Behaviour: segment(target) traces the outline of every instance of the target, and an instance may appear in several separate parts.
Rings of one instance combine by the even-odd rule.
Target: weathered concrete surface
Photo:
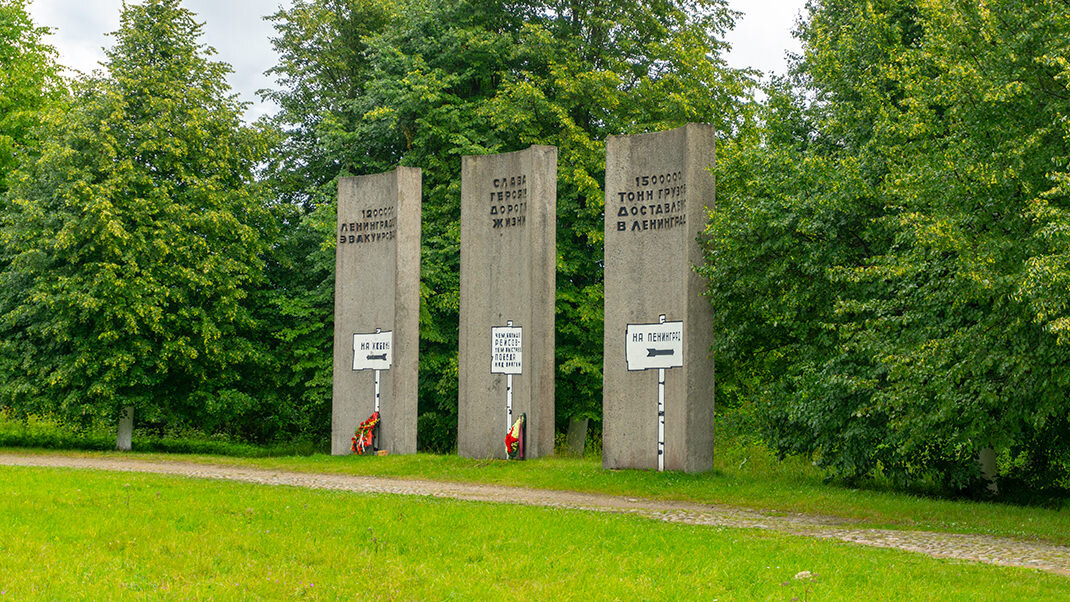
[[[377,329],[393,332],[391,369],[380,371],[380,448],[395,454],[416,453],[418,346],[422,172],[419,168],[399,167],[393,172],[340,179],[338,191],[338,220],[336,262],[334,359],[332,430],[332,455],[349,454],[355,428],[374,412],[374,370],[354,370],[354,334],[374,333]]]
[[[527,413],[527,458],[552,454],[554,438],[554,337],[556,270],[556,188],[557,148],[548,146],[534,146],[519,152],[462,158],[458,451],[462,457],[505,458],[507,375],[491,373],[491,328],[505,326],[510,322],[523,329],[522,373],[512,377],[513,417]]]
[[[606,468],[632,468],[653,469],[657,467],[658,395],[658,370],[628,371],[625,358],[627,324],[656,324],[663,313],[668,321],[683,321],[683,366],[665,370],[665,469],[698,472],[713,468],[714,366],[710,350],[712,343],[712,308],[703,294],[706,284],[693,268],[705,262],[697,239],[703,230],[707,213],[714,200],[714,180],[708,169],[715,162],[715,131],[711,125],[691,124],[671,131],[639,135],[610,137],[607,141],[605,244],[605,295],[603,437],[603,463]]]

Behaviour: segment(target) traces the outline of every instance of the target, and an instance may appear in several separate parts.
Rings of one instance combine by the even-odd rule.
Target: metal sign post
[[[658,368],[658,442],[657,459],[659,472],[664,470],[664,450],[665,428],[665,368]]]
[[[522,327],[514,326],[514,321],[508,320],[505,327],[492,327],[492,351],[491,374],[506,374],[506,410],[507,418],[506,433],[513,427],[513,409],[512,405],[513,385],[513,374],[522,374]],[[508,448],[505,454],[508,460]]]
[[[353,360],[353,371],[372,370],[374,374],[374,413],[380,413],[381,397],[381,387],[380,372],[391,368],[393,355],[392,343],[393,343],[392,331],[383,331],[378,327],[374,333],[354,333],[353,338],[354,355]],[[378,444],[378,435],[376,431],[376,444]]]
[[[380,370],[374,370],[374,412],[376,413],[380,412],[380,402],[381,398],[380,393]]]
[[[628,371],[658,370],[658,421],[657,466],[658,471],[664,471],[665,417],[665,378],[667,369],[683,366],[683,321],[666,322],[666,316],[662,313],[657,324],[628,324],[626,330],[626,362]]]

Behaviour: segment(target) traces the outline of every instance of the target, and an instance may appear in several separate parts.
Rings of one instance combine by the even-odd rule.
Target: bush
[[[101,451],[114,450],[116,446],[116,434],[113,426],[98,424],[86,426],[77,425],[48,414],[30,414],[19,416],[10,408],[0,407],[0,447]],[[183,454],[203,454],[245,457],[267,457],[305,455],[328,452],[328,444],[305,439],[261,445],[256,445],[236,440],[221,434],[209,435],[193,429],[177,428],[169,430],[135,429],[132,451]]]

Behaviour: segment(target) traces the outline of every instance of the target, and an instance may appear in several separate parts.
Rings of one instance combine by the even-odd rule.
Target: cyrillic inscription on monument
[[[358,212],[359,220],[339,224],[339,237],[338,241],[340,245],[349,244],[370,243],[393,240],[396,233],[396,222],[395,209],[390,207],[382,207],[370,209],[363,209]]]
[[[497,229],[521,226],[526,224],[528,194],[526,174],[504,177],[492,179],[492,188],[490,192],[490,214],[493,229]]]
[[[371,448],[398,454],[416,452],[419,333],[422,172],[417,168],[399,167],[392,172],[339,178],[336,234],[334,348],[331,427],[331,454],[346,454],[363,449],[368,440],[355,447],[355,435],[374,413],[382,413],[376,425]]]
[[[524,150],[492,155],[466,156],[462,159],[459,327],[458,346],[458,454],[467,458],[507,458],[506,433],[511,432],[513,411],[526,417],[523,457],[532,458],[554,453],[554,327],[555,307],[557,151],[554,147],[534,146]],[[507,424],[501,421],[503,400]]]
[[[709,169],[715,161],[715,131],[711,125],[690,124],[673,130],[607,138],[605,209],[603,415],[603,466],[607,468],[652,468],[695,472],[711,469],[713,456],[714,365],[709,351],[712,345],[712,307],[703,295],[708,284],[695,269],[705,262],[700,242],[708,209],[714,202],[714,181]],[[653,413],[653,387],[657,386],[657,414]]]
[[[642,232],[654,230],[666,230],[687,224],[686,207],[687,187],[681,171],[631,176],[626,179],[629,189],[617,192],[616,223],[616,230],[623,232]]]

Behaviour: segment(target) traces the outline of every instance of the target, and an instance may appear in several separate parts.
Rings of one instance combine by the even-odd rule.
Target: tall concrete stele
[[[514,420],[526,413],[527,425],[526,458],[552,454],[554,439],[554,344],[556,265],[556,196],[557,148],[550,146],[532,146],[526,150],[496,155],[464,156],[462,166],[461,218],[458,454],[468,458],[505,458],[504,444],[510,413]]]
[[[707,124],[691,124],[669,131],[607,139],[605,211],[605,299],[604,334],[603,464],[607,468],[633,468],[700,472],[713,468],[714,370],[712,355],[712,307],[703,294],[706,284],[693,268],[705,262],[698,240],[706,221],[707,207],[714,203],[714,180],[708,170],[715,162],[715,129]]]
[[[355,428],[378,409],[381,417],[378,447],[392,454],[415,453],[417,441],[418,330],[420,273],[422,172],[419,168],[399,167],[393,172],[365,176],[341,178],[338,185],[338,211],[336,265],[332,430],[332,455],[350,454]]]

